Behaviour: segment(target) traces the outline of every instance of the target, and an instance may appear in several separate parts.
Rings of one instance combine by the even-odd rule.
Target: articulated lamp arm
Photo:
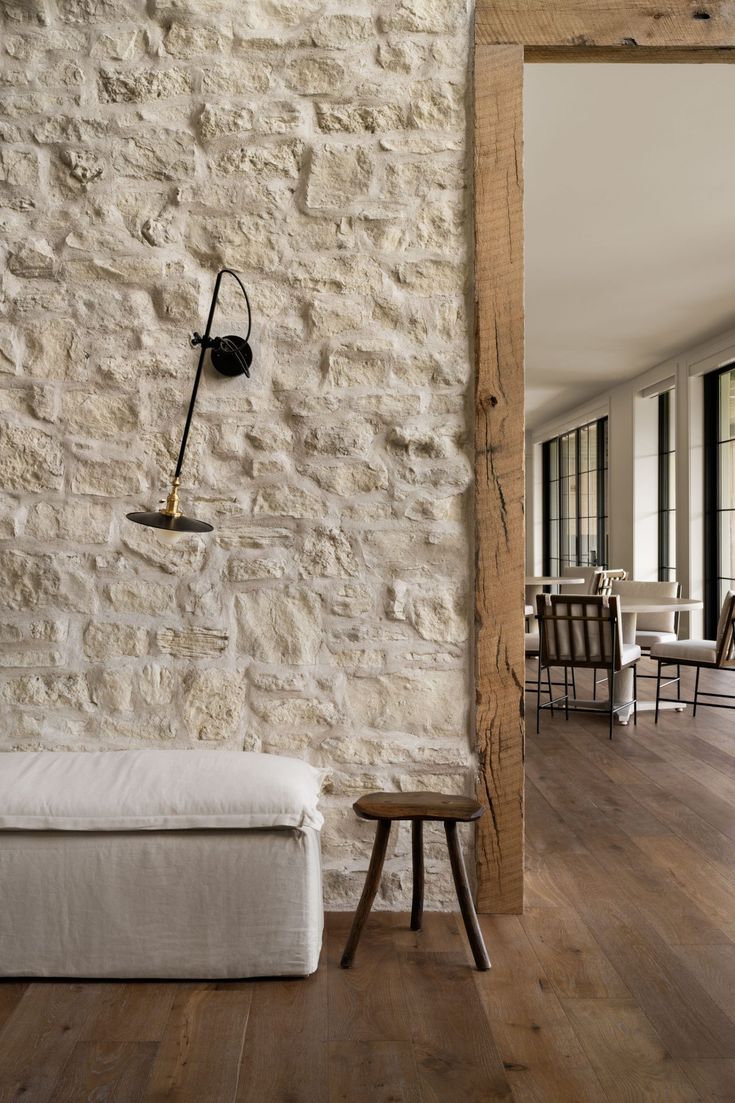
[[[250,302],[245,288],[238,274],[227,267],[218,272],[215,283],[204,335],[194,332],[191,342],[193,347],[199,345],[201,349],[185,423],[173,481],[163,509],[149,513],[127,513],[128,519],[150,527],[176,531],[211,531],[213,526],[208,523],[185,517],[180,510],[179,497],[180,478],[194,410],[207,350],[211,350],[211,361],[216,370],[226,376],[232,377],[243,374],[249,377],[253,357],[249,342],[252,325]],[[235,335],[211,338],[211,331],[222,278],[226,273],[235,279],[243,294],[247,306],[248,318],[247,334],[244,338]]]

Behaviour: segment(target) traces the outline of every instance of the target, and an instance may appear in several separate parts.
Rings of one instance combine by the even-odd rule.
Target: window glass
[[[607,417],[546,441],[543,447],[544,509],[543,526],[544,572],[551,575],[559,574],[564,566],[604,565],[606,561],[607,502]]]

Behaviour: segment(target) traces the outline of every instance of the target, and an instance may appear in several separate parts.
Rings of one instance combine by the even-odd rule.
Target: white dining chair
[[[658,662],[655,722],[658,723],[662,689],[669,685],[676,684],[680,693],[680,672],[662,683],[662,671],[666,666],[689,667],[696,669],[694,696],[692,703],[695,717],[698,705],[733,709],[735,705],[720,704],[716,701],[699,700],[700,697],[710,697],[732,701],[735,695],[699,690],[700,674],[703,669],[716,670],[735,670],[735,591],[729,590],[726,595],[720,613],[715,640],[678,640],[654,644],[651,649],[650,656]],[[674,700],[683,701],[680,696]]]
[[[599,595],[571,596],[542,594],[537,597],[537,613],[540,641],[536,731],[540,733],[540,717],[543,709],[563,706],[567,720],[570,709],[568,674],[576,668],[599,669],[606,671],[609,690],[608,707],[585,705],[572,701],[571,711],[595,712],[608,715],[610,739],[612,737],[614,715],[633,706],[634,723],[637,723],[636,678],[636,664],[641,656],[640,647],[623,643],[620,600],[617,596]],[[542,704],[540,691],[542,672],[551,667],[562,667],[565,678],[564,696]],[[634,689],[632,701],[615,701],[616,674],[630,666],[634,669]]]

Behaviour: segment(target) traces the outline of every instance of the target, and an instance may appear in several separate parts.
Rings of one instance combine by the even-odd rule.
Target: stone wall
[[[350,803],[366,789],[428,787],[472,792],[473,762],[469,738],[469,528],[466,136],[469,16],[460,0],[4,0],[0,76],[0,258],[0,699],[3,749],[203,746],[255,749],[303,756],[334,769],[325,799],[324,859],[327,905],[351,906],[362,881],[373,829],[355,822]],[[196,359],[188,337],[202,328],[216,270],[223,264],[240,269],[253,300],[255,358],[251,381],[205,375],[184,475],[184,507],[217,527],[212,536],[170,542],[123,519],[127,510],[155,508],[171,476]],[[410,882],[408,833],[395,835],[382,905],[404,904]],[[430,833],[430,904],[452,903],[441,839]],[[224,289],[216,333],[243,332],[244,306],[233,280]]]

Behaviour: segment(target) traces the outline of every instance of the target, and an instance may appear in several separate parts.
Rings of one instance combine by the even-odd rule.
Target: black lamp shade
[[[203,533],[213,531],[213,525],[181,514],[175,516],[159,511],[151,512],[133,512],[126,515],[129,520],[142,525],[173,532],[194,532]]]

